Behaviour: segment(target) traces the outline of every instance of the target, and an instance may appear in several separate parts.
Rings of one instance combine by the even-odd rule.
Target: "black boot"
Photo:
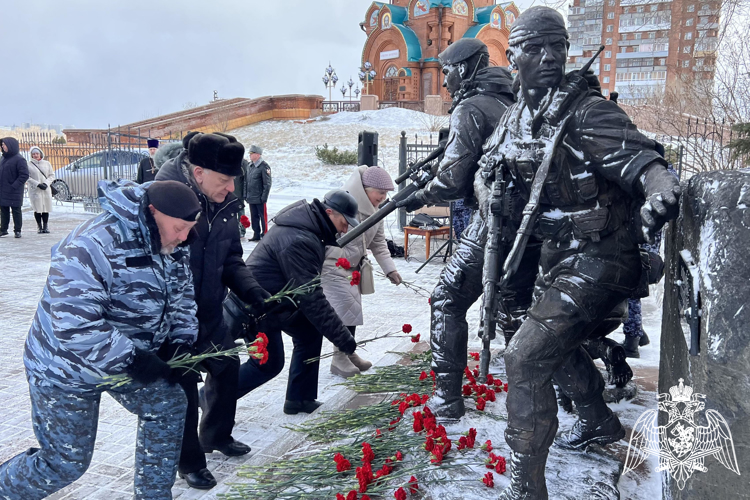
[[[606,445],[624,438],[626,433],[618,418],[609,408],[600,396],[593,402],[585,404],[576,404],[579,417],[570,432],[564,432],[557,436],[554,443],[559,447],[571,450],[581,450],[592,444]]]
[[[639,340],[639,346],[646,346],[650,344],[650,340],[648,336],[644,330]]]
[[[622,345],[625,351],[626,357],[631,358],[640,358],[639,347],[640,337],[634,336],[626,335],[625,339]]]
[[[465,413],[465,407],[462,392],[463,372],[448,372],[446,373],[437,373],[435,393],[430,399],[430,407],[440,423],[451,423],[456,422],[462,418]]]
[[[48,225],[47,221],[45,221],[43,222],[42,233],[49,234]]]
[[[548,495],[545,477],[545,469],[548,454],[535,456],[512,452],[510,462],[511,484],[501,492],[499,500],[548,500]]]

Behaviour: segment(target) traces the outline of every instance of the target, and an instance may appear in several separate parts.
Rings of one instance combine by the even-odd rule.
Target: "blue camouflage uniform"
[[[75,481],[87,470],[94,449],[103,377],[123,373],[133,360],[135,348],[156,351],[166,340],[173,344],[192,344],[197,337],[198,327],[192,279],[186,251],[179,250],[170,255],[161,255],[158,231],[148,210],[145,188],[129,181],[112,182],[100,181],[99,198],[104,212],[79,226],[53,248],[49,276],[28,335],[24,355],[32,406],[32,422],[40,447],[30,449],[0,466],[0,498],[18,500],[41,499]],[[107,392],[131,412],[139,416],[135,461],[135,499],[170,499],[180,450],[187,399],[181,387],[161,380],[147,386],[136,382]]]

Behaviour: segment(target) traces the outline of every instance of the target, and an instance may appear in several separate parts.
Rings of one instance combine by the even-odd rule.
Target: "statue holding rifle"
[[[638,284],[641,266],[637,241],[651,238],[655,231],[677,214],[679,191],[677,179],[666,171],[666,161],[654,150],[655,143],[639,133],[626,114],[614,102],[605,100],[599,92],[589,89],[585,78],[579,72],[565,73],[569,37],[561,14],[547,7],[532,7],[520,15],[512,27],[507,54],[512,66],[517,69],[520,88],[517,102],[510,107],[488,142],[487,157],[482,173],[487,183],[494,183],[496,170],[508,171],[510,180],[528,201],[518,236],[504,267],[506,278],[523,252],[523,242],[530,234],[543,238],[539,272],[534,293],[534,304],[504,353],[508,382],[506,441],[512,450],[511,485],[502,492],[500,499],[548,499],[544,473],[549,448],[555,439],[558,423],[553,378],[563,392],[577,404],[579,419],[571,431],[557,439],[561,446],[580,450],[590,443],[609,444],[622,438],[626,432],[602,399],[603,378],[581,344],[615,306],[629,296]]]
[[[483,146],[509,105],[513,102],[512,79],[508,69],[489,66],[489,54],[485,43],[475,39],[460,39],[439,55],[445,77],[444,85],[454,98],[450,122],[450,129],[443,157],[433,178],[404,202],[407,211],[415,211],[423,206],[443,202],[473,198],[473,184]],[[467,363],[468,326],[465,315],[482,293],[482,272],[484,248],[487,237],[486,219],[475,209],[457,248],[443,272],[431,298],[431,328],[432,368],[436,375],[436,393],[429,405],[441,420],[457,420],[464,415],[464,400],[461,393],[464,369]],[[501,311],[518,311],[520,315],[529,307],[537,269],[538,245],[527,250],[530,265],[524,267],[511,285],[500,292],[505,304]],[[515,329],[513,318],[509,314],[500,318],[501,328],[509,337]],[[518,223],[524,202],[519,196],[514,195]],[[509,225],[506,241],[512,242],[515,227]]]

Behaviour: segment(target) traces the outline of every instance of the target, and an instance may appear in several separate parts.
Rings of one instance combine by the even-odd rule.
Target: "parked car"
[[[101,151],[82,157],[55,171],[56,180],[52,184],[57,191],[55,198],[60,201],[68,201],[74,198],[87,198],[92,199],[97,197],[97,185],[100,180],[109,179],[126,179],[135,180],[139,163],[144,158],[148,156],[148,152],[137,150],[122,150],[115,149]]]

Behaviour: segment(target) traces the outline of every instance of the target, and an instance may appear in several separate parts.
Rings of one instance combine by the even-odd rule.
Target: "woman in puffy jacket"
[[[48,222],[49,214],[52,210],[52,203],[51,184],[55,178],[53,169],[50,163],[44,159],[45,155],[41,148],[34,146],[29,151],[31,158],[28,162],[28,167],[29,177],[26,183],[28,190],[30,204],[33,210],[35,219],[38,227],[38,233],[49,233],[48,226]]]
[[[366,231],[361,237],[342,248],[335,246],[328,246],[322,272],[322,288],[328,300],[344,323],[354,336],[356,327],[363,324],[360,286],[350,284],[350,277],[353,270],[358,270],[369,249],[384,273],[392,283],[398,285],[402,280],[390,255],[384,235],[383,220]],[[389,174],[383,169],[377,166],[369,167],[364,165],[359,167],[344,184],[343,189],[347,191],[356,199],[359,208],[358,219],[361,222],[374,213],[387,196],[388,192],[394,190],[393,182]],[[348,356],[334,347],[334,354],[331,365],[331,372],[344,377],[350,377],[370,368],[372,363],[359,357],[356,353]],[[346,258],[352,267],[349,271],[335,265],[340,258]]]

